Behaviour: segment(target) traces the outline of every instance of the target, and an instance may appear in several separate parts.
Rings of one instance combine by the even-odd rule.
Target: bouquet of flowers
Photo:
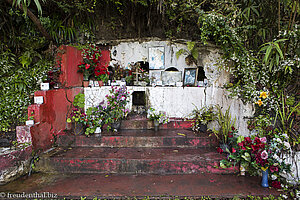
[[[284,160],[279,156],[283,150],[287,150],[289,148],[289,144],[287,141],[283,141],[283,136],[275,135],[274,139],[272,139],[268,144],[267,137],[261,137],[254,135],[250,137],[238,136],[234,134],[231,136],[229,136],[229,141],[231,148],[227,150],[228,155],[227,159],[220,161],[220,166],[223,168],[229,167],[233,165],[239,164],[248,169],[251,175],[257,175],[260,169],[264,170],[269,169],[271,175],[272,181],[271,186],[277,188],[281,188],[280,181],[280,174],[284,172],[290,172],[290,165],[286,164]],[[219,154],[223,152],[222,150],[218,149]]]
[[[157,121],[161,124],[165,124],[169,122],[169,120],[165,112],[159,111],[157,111],[153,108],[149,108],[149,110],[147,112],[148,116],[147,116],[150,120]]]

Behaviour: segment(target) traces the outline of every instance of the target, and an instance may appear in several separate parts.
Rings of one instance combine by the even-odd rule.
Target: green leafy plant
[[[198,56],[199,56],[199,52],[198,48],[196,44],[196,42],[186,42],[187,46],[187,50],[185,49],[180,49],[180,50],[176,52],[176,55],[177,59],[183,54],[187,55],[186,59],[186,63],[189,65],[191,65],[193,63],[197,64]]]
[[[224,114],[223,113],[221,108],[218,104],[216,107],[217,111],[216,116],[217,116],[216,120],[219,126],[219,130],[217,130],[214,128],[213,132],[217,138],[218,138],[221,143],[225,144],[229,143],[228,142],[229,131],[230,133],[235,124],[236,118],[232,122],[230,111],[230,107],[226,110]]]
[[[72,110],[67,119],[67,123],[72,123],[72,127],[75,134],[79,134],[82,132],[83,132],[87,135],[93,134],[95,129],[91,129],[90,126],[91,122],[91,118],[84,112],[85,102],[85,95],[81,93],[78,93],[74,98],[72,105],[73,106]]]
[[[288,135],[290,144],[293,146],[300,144],[300,140],[299,133],[297,129],[298,125],[297,124],[294,128],[295,123],[300,123],[294,120],[300,120],[296,118],[298,118],[300,113],[300,102],[296,103],[287,104],[287,99],[282,93],[281,98],[281,105],[282,106],[278,105],[279,108],[277,113],[276,116],[279,121],[279,125],[278,126],[279,130]],[[294,106],[291,105],[295,104],[294,105]]]
[[[197,108],[197,107],[193,110],[191,115],[194,120],[195,118],[195,122],[191,125],[193,125],[193,128],[191,128],[195,131],[199,131],[201,126],[202,125],[206,125],[210,122],[214,121],[216,118],[216,113],[213,106],[205,106],[200,109]]]
[[[74,98],[73,105],[76,107],[83,109],[85,105],[85,95],[82,93],[78,93]]]
[[[260,50],[260,52],[265,52],[264,58],[263,59],[263,63],[264,63],[269,66],[269,71],[272,71],[274,64],[279,65],[279,63],[280,59],[284,59],[284,56],[282,51],[280,47],[280,43],[287,40],[288,39],[280,39],[273,42],[269,42],[265,44],[263,44]]]

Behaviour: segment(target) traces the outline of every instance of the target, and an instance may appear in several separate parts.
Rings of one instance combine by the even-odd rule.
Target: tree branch
[[[28,9],[27,10],[27,15],[37,27],[38,29],[44,37],[48,40],[52,40],[52,38],[48,33],[41,23],[39,19]],[[12,5],[13,4],[13,0],[6,0],[8,3]],[[19,9],[23,11],[22,9],[22,5],[18,6]]]

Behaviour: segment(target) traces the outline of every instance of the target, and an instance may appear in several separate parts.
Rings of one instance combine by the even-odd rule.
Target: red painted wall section
[[[61,46],[58,51],[57,59],[56,61],[58,66],[61,66],[61,71],[60,80],[63,88],[45,91],[36,91],[34,96],[43,96],[44,103],[40,105],[33,104],[28,107],[28,118],[33,115],[36,124],[31,128],[32,139],[34,148],[39,149],[45,150],[51,147],[53,142],[53,134],[63,134],[63,131],[66,127],[66,117],[68,110],[71,106],[71,103],[67,100],[73,101],[74,97],[79,93],[83,93],[82,82],[83,78],[83,74],[78,72],[78,65],[82,60],[81,51],[74,47],[68,46]],[[108,48],[102,48],[102,55],[100,61],[102,66],[108,66],[110,61],[110,52]]]
[[[83,87],[76,87],[78,88],[62,89],[43,91],[39,91],[35,92],[35,96],[44,96],[44,104],[40,105],[31,105],[28,110],[35,108],[34,113],[40,116],[34,116],[35,123],[40,122],[34,125],[31,129],[32,138],[33,142],[34,149],[41,149],[45,150],[51,147],[53,140],[53,134],[62,134],[64,129],[66,128],[66,117],[71,104],[68,100],[73,101],[74,97],[79,93],[83,92]]]
[[[77,87],[82,86],[83,74],[78,72],[78,64],[83,61],[82,60],[81,50],[78,49],[74,47],[68,46],[60,46],[57,60],[57,64],[61,66],[61,70],[60,81],[64,87]],[[102,55],[100,59],[101,66],[108,66],[110,62],[110,51],[106,49],[102,49],[101,52]]]
[[[101,55],[102,55],[100,59],[101,66],[109,67],[108,66],[109,64],[111,59],[110,58],[110,52],[111,51],[102,49],[101,51]]]
[[[82,60],[82,58],[81,51],[74,47],[68,46],[61,46],[59,49],[58,57],[57,59],[57,63],[61,65],[61,70],[60,81],[64,87],[77,87],[82,86],[83,74],[77,71],[79,70],[78,65]]]

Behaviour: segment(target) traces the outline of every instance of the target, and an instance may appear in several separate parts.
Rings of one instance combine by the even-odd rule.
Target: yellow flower
[[[266,99],[268,96],[267,92],[261,92],[259,98],[261,98]]]
[[[256,105],[257,103],[260,107],[263,103],[260,98],[256,103]]]

